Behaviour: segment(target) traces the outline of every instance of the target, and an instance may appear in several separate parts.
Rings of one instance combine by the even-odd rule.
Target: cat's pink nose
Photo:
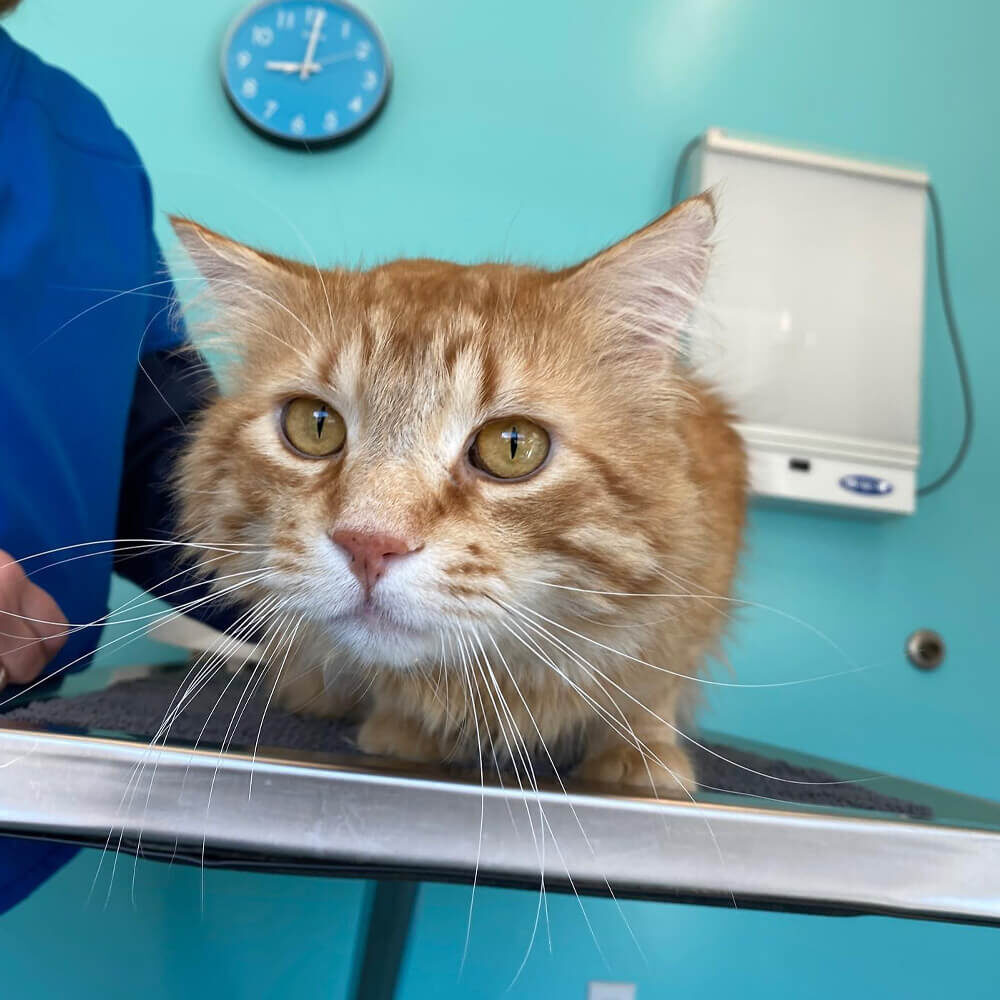
[[[350,568],[368,593],[383,574],[389,561],[394,558],[404,556],[417,550],[421,546],[413,546],[404,539],[383,533],[371,533],[347,530],[339,530],[332,533],[332,540],[350,556]]]

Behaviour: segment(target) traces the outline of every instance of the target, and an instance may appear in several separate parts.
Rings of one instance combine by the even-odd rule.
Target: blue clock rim
[[[332,147],[355,139],[373,123],[387,103],[394,77],[392,62],[383,36],[378,27],[365,12],[346,0],[330,0],[330,3],[352,14],[367,27],[380,47],[384,65],[382,86],[377,99],[369,111],[349,128],[334,135],[317,139],[299,139],[261,124],[241,107],[230,87],[227,72],[227,57],[235,32],[260,9],[279,5],[282,0],[260,0],[244,9],[229,23],[220,48],[219,68],[223,91],[229,104],[246,125],[259,135],[279,145],[298,150],[312,150]]]

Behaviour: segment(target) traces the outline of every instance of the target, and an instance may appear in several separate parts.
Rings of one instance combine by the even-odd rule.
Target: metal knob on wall
[[[906,644],[906,654],[911,663],[920,670],[933,670],[939,667],[944,660],[946,652],[946,645],[941,635],[934,630],[925,628],[914,631],[908,638]]]

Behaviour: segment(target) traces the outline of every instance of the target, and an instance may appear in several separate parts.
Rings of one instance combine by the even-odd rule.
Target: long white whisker
[[[130,289],[120,291],[82,310],[62,323],[36,344],[32,350],[37,351],[68,326],[89,313],[102,306],[128,295],[140,292],[146,289],[165,285],[175,286],[185,282],[194,282],[203,283],[205,279],[200,274],[188,277],[170,277],[136,286]],[[292,317],[309,335],[312,340],[316,340],[316,335],[297,315],[278,299],[261,289],[247,283],[231,279],[218,278],[213,281],[214,286],[236,286],[270,301]],[[305,354],[275,335],[270,331],[262,330],[285,347],[297,354],[302,361],[308,363],[309,360]]]
[[[224,664],[230,652],[263,626],[263,631],[254,647],[245,651],[239,665],[232,670],[232,676],[211,707],[194,743],[193,749],[197,750],[213,714],[224,698],[230,687],[253,658],[258,662],[266,655],[274,619],[284,605],[283,599],[275,595],[270,595],[258,603],[252,611],[252,616],[247,622],[245,614],[240,620],[240,626],[232,632],[234,642],[216,662],[206,664],[197,677],[190,681],[182,696],[184,700],[173,712],[172,718],[167,722],[165,739],[169,737],[170,728],[179,716],[212,681]],[[181,796],[186,787],[191,765],[190,758],[181,781]],[[269,618],[273,619],[264,625]]]
[[[819,782],[785,778],[759,771],[729,759],[684,732],[651,709],[591,663],[591,669],[600,677],[644,711],[684,740],[702,751],[739,769],[758,776],[789,784],[814,786],[819,785],[831,785],[854,784],[861,782],[879,780],[883,775],[872,775],[862,778]],[[525,621],[532,621],[525,614],[513,607],[502,605],[510,612],[517,615]],[[553,642],[566,646],[553,636],[549,636]]]
[[[136,366],[156,392],[160,399],[175,417],[182,427],[187,425],[177,412],[150,375],[142,361],[143,346],[146,336],[153,325],[162,314],[169,311],[173,305],[173,300],[169,295],[167,303],[153,314],[147,323],[140,337],[136,352]]]
[[[780,688],[821,681],[869,671],[873,667],[860,665],[828,635],[813,625],[783,610],[761,603],[714,595],[683,593],[636,593],[592,590],[534,580],[537,584],[558,589],[600,596],[619,597],[689,599],[726,602],[765,611],[786,619],[806,629],[814,634],[852,665],[848,670],[833,672],[806,678],[777,682],[747,683],[718,681],[673,671],[632,656],[546,618],[545,621],[586,641],[638,663],[664,673],[708,686],[757,689]]]
[[[595,667],[545,630],[526,621],[529,626],[544,638],[567,651],[590,678],[592,682],[596,682],[604,696],[611,702],[621,719],[623,731],[618,729],[609,712],[600,705],[599,713],[614,731],[618,731],[624,740],[634,746],[640,754],[654,797],[659,800],[655,781],[649,767],[650,758],[671,776],[684,795],[695,805],[696,800],[679,776],[647,744],[640,740],[617,701],[610,695],[605,687],[594,675]],[[552,667],[582,696],[594,707],[598,707],[596,702],[572,681],[539,649],[539,653],[545,662]],[[720,863],[724,869],[727,863],[713,827],[707,817],[702,817]],[[729,893],[734,908],[738,908],[734,892]],[[633,940],[643,953],[633,933]],[[626,919],[626,924],[631,932],[631,928]],[[624,913],[619,909],[624,920]]]
[[[525,770],[525,776],[536,796],[540,817],[541,844],[536,833],[529,803],[520,777],[514,752],[507,737],[500,710],[491,692],[490,697],[497,715],[498,722],[524,803],[525,810],[539,863],[540,882],[539,897],[530,938],[521,962],[507,990],[511,989],[516,983],[528,961],[536,939],[542,908],[546,898],[545,875],[546,865],[544,827],[541,815],[544,811],[536,777],[528,748],[523,735],[519,731],[516,721],[504,697],[485,648],[478,636],[473,635],[483,658],[477,661],[486,666],[483,675],[487,681],[485,670],[488,672],[487,691],[491,682],[497,698],[506,715],[517,751]],[[547,903],[544,909],[548,918]]]
[[[761,689],[782,688],[864,672],[872,668],[864,666],[857,666],[845,671],[841,671],[809,678],[777,682],[743,683],[718,681],[668,669],[624,652],[551,619],[518,602],[512,602],[518,607],[529,611],[549,624],[602,649],[662,673],[706,686],[730,688]],[[683,597],[692,595],[673,594],[657,596]],[[611,596],[641,596],[623,594]]]
[[[288,620],[287,615],[280,624],[273,626],[273,634],[267,641],[258,665],[254,667],[234,710],[233,718],[221,744],[216,764],[210,784],[205,813],[205,825],[201,847],[201,908],[204,913],[205,891],[205,858],[207,843],[208,821],[214,790],[224,755],[241,716],[236,715],[245,696],[248,702],[256,688],[254,679],[259,669],[263,677],[280,642],[276,642],[271,651],[271,644],[280,634]],[[195,746],[198,746],[212,715],[238,674],[234,673],[210,711]],[[274,611],[279,612],[287,605],[287,601],[280,601]]]
[[[160,543],[140,544],[115,546],[91,552],[80,554],[35,568],[25,574],[26,577],[30,578],[41,572],[50,570],[58,566],[85,559],[110,555],[117,556],[125,555],[126,559],[154,548],[165,547]],[[238,552],[231,550],[213,558],[213,561],[235,554],[246,555],[255,553],[244,550]]]
[[[670,768],[655,754],[647,747],[639,741],[629,726],[627,733],[619,728],[615,719],[586,692],[574,682],[545,654],[543,650],[527,636],[524,638],[511,628],[505,623],[500,624],[517,640],[541,659],[543,663],[555,670],[556,673],[565,680],[568,685],[586,701],[609,726],[612,730],[616,732],[627,742],[633,742],[645,763],[647,756],[651,756],[654,760],[657,763],[673,776],[680,786],[688,795],[693,800],[690,794]],[[625,916],[620,904],[611,887],[609,882],[605,878],[605,883],[611,896],[615,901],[616,907],[631,937],[644,961],[646,960],[646,956],[633,931],[630,923]],[[549,752],[547,747],[545,747],[545,752],[552,764],[561,788],[566,795],[566,790],[558,770]],[[574,808],[570,802],[570,807],[580,829],[585,841],[593,852],[593,849]],[[599,952],[601,950],[585,912],[583,910],[585,920],[587,923]],[[582,903],[577,893],[577,899],[582,911],[583,908]],[[567,877],[569,877],[572,886],[572,879],[567,869]],[[709,829],[714,841],[714,836],[709,823]],[[554,843],[556,847],[558,852],[558,845]],[[652,777],[650,773],[650,779],[652,783]],[[563,863],[565,866],[565,861],[563,858]],[[545,824],[548,825],[547,819]],[[545,746],[544,741],[541,742]],[[532,716],[533,725],[534,720]],[[561,858],[561,852],[559,852]]]
[[[601,947],[592,924],[586,911],[584,903],[577,889],[568,865],[546,815],[542,813],[543,822],[548,829],[552,837],[553,847],[558,855],[590,935],[595,947],[605,966],[609,967],[608,960]]]
[[[234,554],[250,554],[266,551],[257,546],[253,546],[249,543],[228,542],[220,544],[204,542],[200,543],[167,539],[125,538],[111,538],[81,542],[57,547],[29,555],[13,561],[22,566],[27,562],[66,551],[97,545],[129,545],[146,543],[153,547],[178,547],[214,551],[230,552]]]
[[[143,757],[135,766],[123,792],[118,811],[120,812],[125,802],[125,800],[133,783],[140,776],[145,765],[145,761],[149,753],[155,745],[155,741],[163,730],[161,725],[161,730],[153,736],[153,740]],[[110,846],[111,840],[114,834],[114,828],[112,826],[98,865],[91,888],[91,895],[95,888],[99,877],[105,854]],[[163,616],[164,620],[169,620],[173,618],[179,617],[182,611],[173,611]],[[237,641],[232,637],[223,634],[217,642],[225,640],[232,642]],[[120,850],[122,840],[124,836],[124,827],[123,825],[119,841],[118,849]],[[202,654],[199,660],[212,655],[210,650]],[[243,616],[245,618],[253,613],[256,609],[252,609]],[[189,670],[188,677],[197,667],[197,663]],[[108,892],[110,898],[111,885],[113,885],[113,873]],[[136,632],[145,631],[141,628],[134,630]],[[116,860],[115,865],[117,865],[117,850],[116,853]],[[134,792],[131,801],[134,800]]]
[[[501,788],[504,788],[503,771],[497,756],[495,741],[488,723],[488,715],[478,677],[481,671],[477,670],[478,662],[471,638],[459,633],[459,644],[467,655],[470,671],[474,681],[474,690],[478,694],[479,702],[482,708],[484,724],[489,744],[489,748],[493,763]],[[518,829],[509,800],[505,796],[504,801],[515,834]],[[492,694],[487,687],[487,693],[493,703]],[[499,714],[494,702],[494,713]]]
[[[627,742],[632,743],[640,754],[644,756],[652,752],[643,744],[633,743],[629,734],[592,695],[579,685],[552,660],[528,633],[524,624],[516,622],[500,622],[501,626],[519,642],[559,676],[614,732]],[[544,632],[540,628],[535,630],[544,636]],[[531,622],[527,622],[528,627],[533,627]]]
[[[467,958],[471,935],[472,920],[481,854],[485,817],[485,778],[482,759],[482,744],[478,719],[478,711],[472,689],[472,682],[463,650],[460,654],[463,674],[468,688],[469,702],[472,712],[476,735],[476,756],[478,761],[481,787],[481,805],[478,846],[474,871],[462,958],[460,963],[459,976],[463,972]]]
[[[248,802],[252,795],[252,787],[255,765],[263,727],[267,712],[273,699],[292,648],[293,648],[298,631],[304,619],[305,615],[300,615],[295,624],[284,654],[282,661],[275,674],[275,678],[263,710],[254,745],[248,787]]]
[[[98,646],[94,651],[85,653],[41,677],[0,702],[0,709],[11,701],[20,697],[69,669],[75,665],[118,643],[132,644],[124,641],[147,630],[142,626]],[[180,606],[161,616],[161,623],[177,618],[189,611],[219,597],[258,582],[274,574],[267,570],[258,576],[240,582],[217,593],[213,593]]]
[[[562,791],[582,837],[592,855],[596,856],[596,852],[584,828],[581,820],[569,796],[560,772],[551,754],[528,704],[507,661],[492,635],[488,635],[489,640],[500,659],[506,673],[533,727],[539,742]],[[608,891],[631,937],[644,961],[648,961],[644,952],[608,880],[603,879]],[[551,937],[548,947],[551,953]]]
[[[128,295],[137,293],[149,288],[159,287],[165,285],[171,286],[174,283],[170,277],[163,279],[138,285],[132,288],[118,291],[106,298],[82,310],[62,323],[34,346],[33,351],[37,351],[64,329],[79,319],[102,306]]]
[[[140,593],[123,604],[92,622],[71,625],[61,631],[53,633],[46,637],[29,640],[8,651],[11,652],[19,651],[41,643],[52,637],[68,637],[89,628],[99,627],[103,628],[109,624],[119,625],[140,620],[147,620],[163,612],[159,611],[133,619],[123,619],[111,617],[128,610],[159,602],[159,598],[142,601],[143,593]],[[183,570],[155,586],[162,586],[179,576],[185,575],[187,571]],[[207,565],[219,559],[228,558],[224,555],[205,560],[203,564]],[[201,582],[174,592],[178,594],[182,590],[202,586]],[[0,635],[12,638],[18,638],[1,630]],[[17,617],[21,620],[28,620],[23,616],[10,614],[11,617]],[[216,577],[216,579],[225,579],[230,577]],[[255,570],[250,572],[260,572]]]
[[[132,901],[134,906],[135,871],[141,849],[142,833],[160,758],[155,746],[162,740],[164,748],[174,722],[213,678],[235,648],[258,627],[278,599],[269,596],[254,606],[238,619],[231,633],[224,633],[192,664],[171,700],[160,726],[151,739],[146,751],[134,770],[135,788],[130,799],[128,815],[131,815],[132,803],[150,756],[153,755],[153,764],[135,851],[136,864],[133,868],[132,889]],[[120,852],[125,830],[123,824],[118,846]],[[190,761],[180,788],[182,796]],[[204,660],[204,665],[192,680],[192,676]],[[114,874],[113,868],[109,892],[113,884]],[[247,653],[244,662],[244,666],[251,654]],[[130,778],[126,792],[134,779]]]
[[[108,624],[119,625],[149,620],[163,613],[159,611],[135,617],[121,619],[113,617],[118,611],[114,610],[89,623],[69,623],[67,634],[87,628],[102,627]],[[160,595],[156,595],[134,606],[139,607],[160,601],[192,589],[203,587],[206,581],[199,581]],[[0,609],[0,615],[38,624],[61,625],[64,623],[36,618]],[[268,568],[257,567],[253,569],[215,577],[216,581],[248,576],[261,573]],[[209,597],[216,597],[229,591],[215,591]],[[33,645],[33,641],[25,645]],[[267,575],[272,575],[268,569]]]

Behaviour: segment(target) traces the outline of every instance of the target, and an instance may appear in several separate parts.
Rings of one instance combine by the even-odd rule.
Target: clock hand
[[[265,68],[269,70],[288,73],[299,72],[303,69],[303,64],[298,62],[282,61],[277,61],[273,60],[265,62]],[[312,63],[309,67],[310,71],[316,72],[322,67],[317,63]]]
[[[314,73],[320,71],[323,66],[355,57],[354,49],[334,54],[312,62],[309,66],[309,72]],[[300,62],[277,60],[270,60],[265,63],[265,69],[288,73],[301,72],[304,64]]]
[[[355,56],[355,50],[352,49],[347,51],[330,55],[316,61],[313,65],[316,67],[321,67],[336,62],[351,58]]]
[[[313,59],[321,28],[326,15],[326,11],[321,8],[316,11],[311,33],[308,42],[306,53],[300,71],[300,80],[306,80],[313,65]]]
[[[323,66],[355,57],[354,49],[334,54],[312,62],[308,66],[310,73],[319,72]],[[269,70],[290,73],[301,72],[305,64],[300,62],[277,60],[270,60],[265,63],[265,68]]]

